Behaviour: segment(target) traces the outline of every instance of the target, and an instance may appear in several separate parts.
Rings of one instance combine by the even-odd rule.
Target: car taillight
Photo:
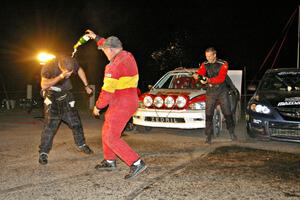
[[[152,106],[153,102],[153,98],[150,96],[145,96],[143,100],[143,104],[147,107],[148,107]]]
[[[186,98],[182,96],[178,96],[176,99],[176,104],[178,108],[182,108],[186,105],[187,101],[187,99]]]
[[[175,102],[174,98],[171,96],[167,96],[164,101],[165,102],[165,106],[168,108],[172,108],[174,106]]]
[[[154,99],[153,104],[156,106],[154,107],[161,108],[163,106],[164,102],[163,98],[160,96],[156,96]]]

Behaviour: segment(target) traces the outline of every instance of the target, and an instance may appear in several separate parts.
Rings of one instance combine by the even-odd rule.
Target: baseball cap
[[[111,36],[107,38],[106,38],[102,45],[100,45],[99,44],[98,49],[106,48],[104,47],[113,48],[122,48],[122,43],[119,39],[119,38],[115,36]]]

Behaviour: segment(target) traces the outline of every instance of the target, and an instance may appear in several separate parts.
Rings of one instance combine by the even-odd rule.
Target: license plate
[[[176,118],[160,117],[145,117],[145,121],[157,122],[170,123],[185,123],[184,119],[182,118]]]

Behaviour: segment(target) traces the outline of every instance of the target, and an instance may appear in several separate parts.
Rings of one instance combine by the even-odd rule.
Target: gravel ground
[[[118,170],[111,172],[101,172],[94,170],[94,166],[102,160],[100,133],[102,119],[95,119],[86,113],[81,113],[87,142],[95,152],[93,155],[85,155],[76,150],[71,132],[63,123],[54,140],[53,148],[49,156],[49,163],[45,166],[38,165],[38,147],[40,140],[40,135],[43,125],[38,112],[30,114],[16,112],[0,113],[0,162],[1,170],[0,199],[20,199],[24,200],[41,199],[154,199],[292,199],[300,199],[300,144],[269,141],[262,141],[250,140],[245,133],[244,121],[237,125],[238,142],[231,142],[226,131],[222,132],[220,137],[214,139],[212,145],[204,145],[204,130],[154,129],[150,133],[142,134],[135,131],[127,132],[123,138],[141,155],[148,165],[148,169],[141,175],[129,181],[123,178],[129,169],[122,161],[117,160]]]

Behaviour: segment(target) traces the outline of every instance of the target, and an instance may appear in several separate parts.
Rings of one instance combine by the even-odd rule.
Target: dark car
[[[300,69],[292,68],[282,68],[278,69],[271,69],[266,71],[257,88],[254,94],[248,103],[246,111],[246,120],[247,132],[250,137],[260,137],[277,140],[286,141],[300,142]]]

